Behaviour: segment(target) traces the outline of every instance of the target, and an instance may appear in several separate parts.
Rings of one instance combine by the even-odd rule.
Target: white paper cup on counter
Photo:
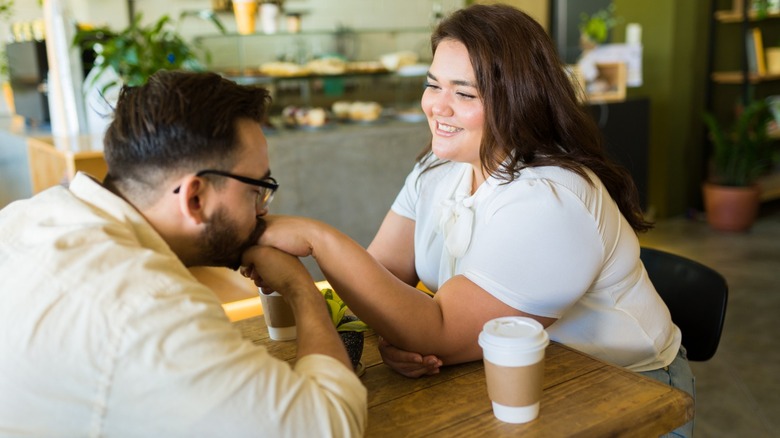
[[[283,341],[296,339],[297,335],[295,316],[292,309],[283,296],[276,292],[270,294],[266,294],[259,290],[264,317],[271,340]]]
[[[484,325],[478,341],[483,350],[484,361],[488,393],[492,403],[494,415],[500,420],[509,423],[527,423],[538,417],[544,373],[544,364],[545,350],[549,343],[549,336],[540,323],[534,319],[523,317],[503,317],[490,320]]]

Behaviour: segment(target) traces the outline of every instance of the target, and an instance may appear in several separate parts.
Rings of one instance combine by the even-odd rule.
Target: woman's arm
[[[416,272],[414,249],[414,238],[415,222],[390,210],[386,216],[377,234],[367,250],[376,260],[398,278],[410,285],[418,285],[419,277]],[[397,348],[380,336],[379,341],[379,351],[384,363],[403,375],[414,378],[438,373],[442,363],[439,358],[434,355],[423,355],[417,352],[405,351]]]
[[[394,275],[408,285],[415,286],[419,281],[415,267],[414,244],[414,232],[415,222],[392,211],[389,211],[382,223],[376,235],[367,250],[377,261]]]
[[[546,327],[554,320],[524,314],[504,304],[464,277],[457,276],[445,283],[432,299],[409,284],[401,280],[358,244],[345,235],[329,225],[306,218],[266,216],[267,228],[261,239],[261,244],[273,246],[300,257],[312,255],[329,281],[356,314],[392,345],[400,349],[425,355],[436,355],[447,365],[481,358],[481,351],[477,343],[478,334],[486,321],[495,317],[511,315],[526,315],[540,320]],[[393,245],[385,243],[387,248]]]

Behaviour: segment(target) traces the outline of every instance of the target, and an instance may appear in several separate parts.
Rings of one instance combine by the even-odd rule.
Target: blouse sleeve
[[[482,223],[475,224],[475,234],[469,249],[462,262],[462,274],[509,306],[539,316],[558,318],[587,291],[598,275],[603,258],[603,246],[596,222],[580,198],[565,188],[546,179],[516,180],[499,199],[484,208],[490,210]]]
[[[408,218],[412,220],[416,220],[416,207],[419,196],[419,190],[420,186],[419,182],[422,169],[418,162],[406,178],[405,182],[400,192],[391,207],[392,211],[401,216]]]

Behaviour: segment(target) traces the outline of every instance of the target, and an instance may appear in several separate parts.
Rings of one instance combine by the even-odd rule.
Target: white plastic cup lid
[[[516,351],[530,349],[537,349],[549,343],[549,336],[540,323],[532,318],[511,316],[493,319],[484,324],[483,329],[479,336],[479,344],[482,348],[501,349],[510,349]]]

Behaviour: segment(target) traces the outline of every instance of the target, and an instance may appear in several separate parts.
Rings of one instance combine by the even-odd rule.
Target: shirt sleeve
[[[462,262],[463,275],[508,305],[524,312],[540,316],[558,318],[587,291],[598,274],[603,256],[603,247],[594,219],[578,197],[565,188],[545,179],[517,180],[506,188],[506,192],[485,208],[491,211],[482,223],[476,224],[471,247]]]
[[[416,220],[416,205],[420,195],[419,191],[420,185],[419,181],[422,168],[418,162],[406,178],[405,182],[400,192],[391,206],[391,210],[397,214],[412,220]]]

